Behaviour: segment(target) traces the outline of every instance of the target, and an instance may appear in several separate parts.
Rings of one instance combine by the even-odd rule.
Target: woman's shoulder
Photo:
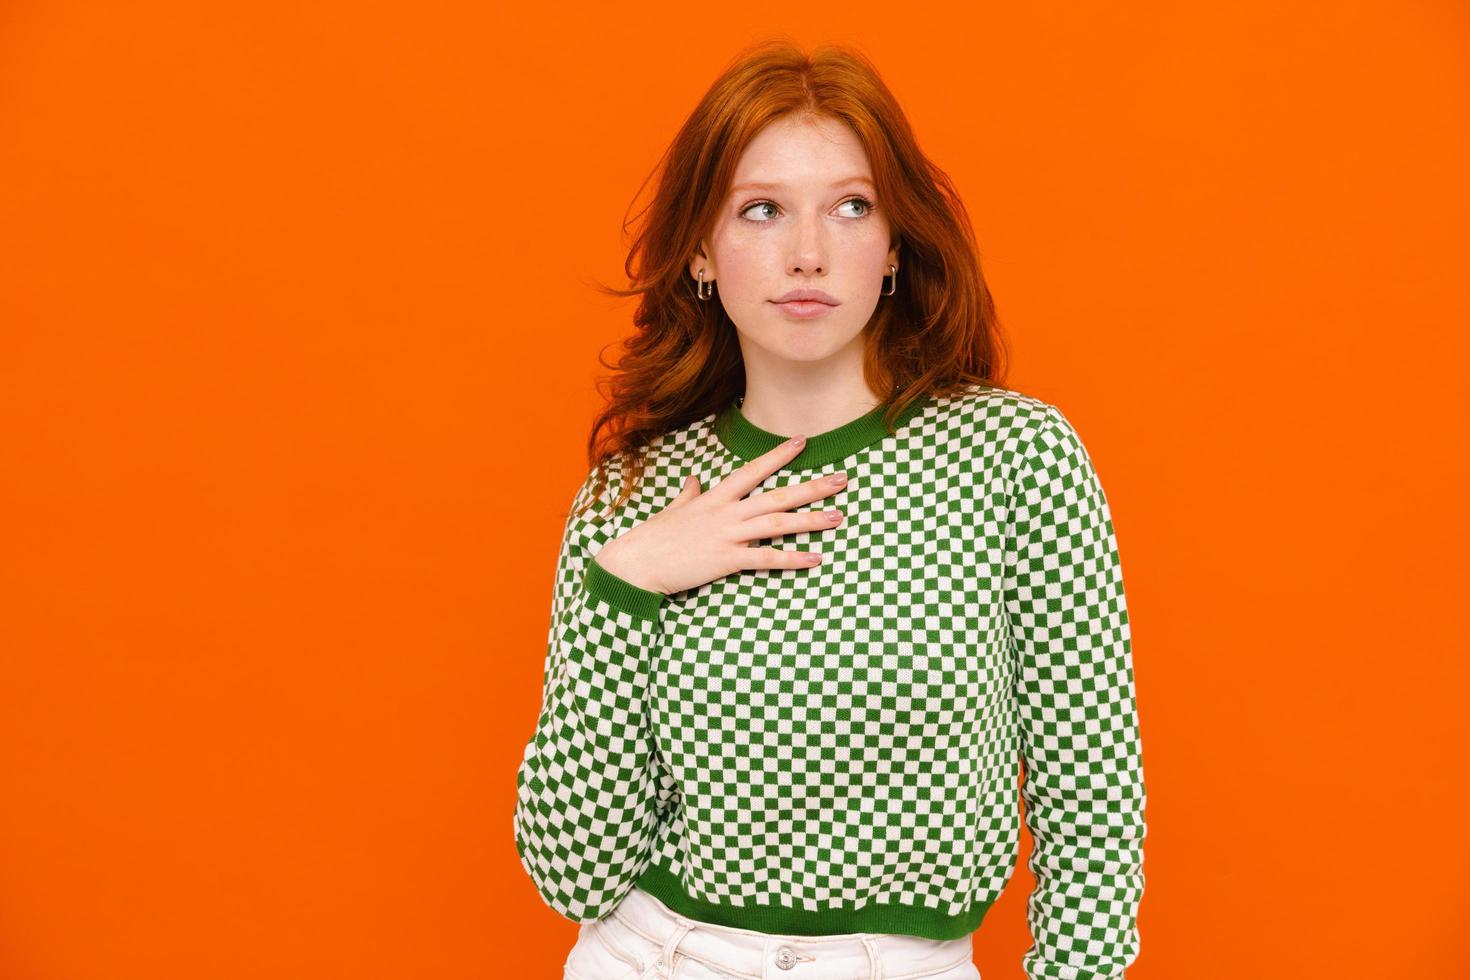
[[[1025,471],[1060,466],[1092,467],[1091,456],[1076,426],[1059,405],[1013,388],[976,384],[938,400],[935,423],[942,438],[969,448],[968,458],[983,459],[1010,473],[1013,479],[1019,479]]]
[[[1035,396],[1016,389],[992,384],[973,383],[934,398],[934,409],[938,423],[975,435],[1006,440],[1023,439],[1028,441],[1043,428],[1054,423],[1061,414],[1056,406]]]

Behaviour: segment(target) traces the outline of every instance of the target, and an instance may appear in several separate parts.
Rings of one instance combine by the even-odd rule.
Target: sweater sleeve
[[[1098,980],[1122,977],[1139,952],[1137,913],[1144,886],[1142,843],[1146,832],[1144,787],[1129,626],[1119,556],[1107,500],[1088,454],[1071,424],[1054,406],[1047,406],[1047,417],[1019,465],[1015,490],[1013,547],[1009,550],[1005,597],[1016,664],[1015,689],[1020,716],[1025,820],[1034,842],[1027,864],[1036,882],[1026,907],[1032,943],[1022,958],[1028,980]]]
[[[600,535],[590,514],[574,513],[592,494],[590,475],[574,499],[557,562],[540,709],[533,736],[527,741],[517,775],[515,841],[521,864],[550,908],[577,923],[601,918],[615,908],[650,861],[660,813],[659,787],[646,706],[651,661],[659,643],[663,593],[645,590],[610,573],[595,560]]]

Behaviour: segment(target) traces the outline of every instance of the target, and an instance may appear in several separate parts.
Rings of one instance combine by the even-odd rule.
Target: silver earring
[[[697,288],[697,295],[700,300],[707,300],[713,295],[714,289],[714,281],[709,282],[709,291],[705,292],[704,269],[700,269],[698,274],[699,278],[699,282]]]
[[[887,296],[893,295],[896,291],[896,266],[889,264],[890,275],[884,278],[890,278],[890,289],[880,292],[880,295]]]

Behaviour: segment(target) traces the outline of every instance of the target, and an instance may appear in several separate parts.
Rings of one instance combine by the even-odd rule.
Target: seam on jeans
[[[648,942],[657,946],[661,942],[645,932],[631,921],[632,920],[622,915],[620,909],[616,909],[611,913],[611,917],[616,919],[628,929]]]
[[[682,950],[676,950],[673,956],[673,963],[677,972],[677,965],[681,959],[698,963],[712,973],[729,980],[762,980],[760,976],[738,972],[733,972],[728,968],[717,964],[700,956],[688,953]]]
[[[745,973],[719,964],[706,958],[677,948],[674,952],[675,957],[683,957],[698,963],[735,980],[763,980],[762,975]],[[648,934],[625,917],[619,916],[616,909],[611,916],[618,918],[623,925],[646,941],[656,946],[662,946],[662,941]]]
[[[939,976],[960,966],[967,964],[973,965],[973,953],[946,966],[920,973],[908,973],[892,977],[890,980],[920,980],[920,978]]]
[[[612,942],[605,934],[603,924],[600,920],[595,923],[595,927],[592,931],[594,938],[602,944],[615,958],[629,966],[636,975],[643,967],[641,961],[629,954],[618,945]]]
[[[716,976],[730,980],[751,980],[752,975],[740,973],[731,973],[725,968],[699,957],[677,949],[672,957],[673,971],[672,976],[677,976],[678,964],[683,960],[699,963],[703,967]]]

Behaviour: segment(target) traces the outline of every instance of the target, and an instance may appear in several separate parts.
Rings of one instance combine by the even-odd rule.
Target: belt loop
[[[869,934],[861,934],[861,939],[870,957],[871,967],[871,980],[883,980],[882,962],[873,937]]]
[[[665,943],[659,955],[658,963],[665,976],[672,977],[674,969],[673,960],[673,955],[677,947],[684,937],[693,927],[694,923],[681,917],[676,917],[677,927]]]

